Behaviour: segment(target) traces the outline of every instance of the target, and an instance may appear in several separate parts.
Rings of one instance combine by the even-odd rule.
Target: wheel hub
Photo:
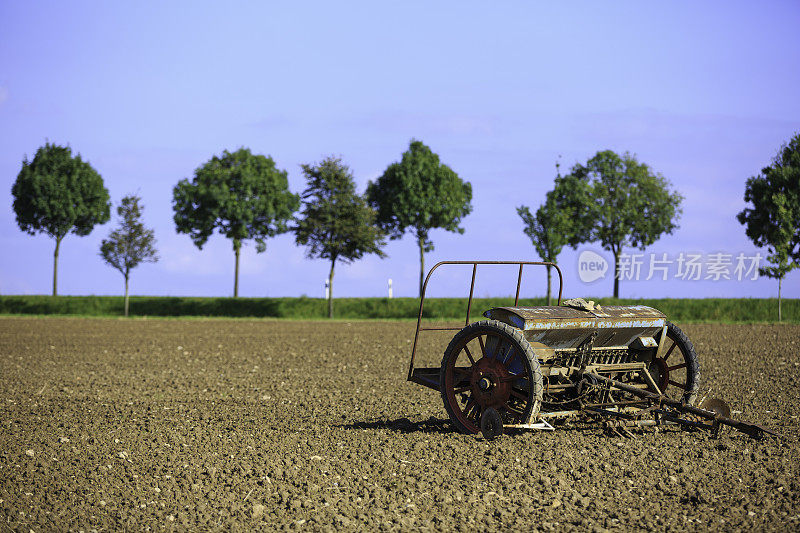
[[[509,399],[511,391],[510,374],[501,362],[488,358],[482,358],[475,363],[472,370],[471,384],[476,402],[484,409],[490,407],[496,408],[502,406]]]

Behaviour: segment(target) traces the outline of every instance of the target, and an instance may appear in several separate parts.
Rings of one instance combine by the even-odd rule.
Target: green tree
[[[328,317],[333,319],[333,287],[334,269],[336,262],[350,263],[366,254],[374,254],[385,258],[381,248],[385,243],[385,234],[376,224],[376,213],[358,193],[350,170],[340,159],[331,156],[316,165],[300,165],[307,180],[307,187],[302,194],[303,204],[300,216],[295,229],[297,244],[307,246],[306,257],[330,260],[328,307]]]
[[[575,164],[570,174],[558,180],[555,188],[556,204],[571,210],[576,216],[573,220],[569,238],[571,246],[575,247],[581,242],[599,241],[603,247],[614,255],[614,297],[619,298],[619,258],[624,247],[629,246],[643,250],[665,234],[672,234],[678,226],[677,221],[681,213],[682,195],[676,191],[671,191],[669,182],[662,176],[653,172],[648,165],[639,162],[629,153],[620,156],[612,151],[600,151],[585,164]]]
[[[141,220],[142,216],[142,208],[139,196],[129,195],[123,198],[121,203],[117,208],[117,213],[121,220],[119,227],[110,233],[108,239],[103,239],[100,249],[100,255],[106,263],[118,270],[124,277],[125,282],[124,305],[124,316],[127,317],[129,313],[129,285],[130,271],[143,262],[158,262],[153,230],[145,227]]]
[[[223,151],[222,156],[216,156],[195,170],[193,180],[183,179],[173,189],[174,219],[178,233],[189,234],[197,247],[201,249],[216,228],[224,237],[232,240],[235,262],[234,297],[238,297],[240,252],[243,240],[254,239],[258,253],[266,251],[266,239],[289,230],[288,224],[299,205],[299,196],[288,191],[287,171],[277,169],[272,158],[253,154],[245,147],[233,152]]]
[[[750,205],[737,215],[738,221],[746,227],[746,235],[759,247],[767,247],[769,254],[766,259],[773,265],[758,269],[761,274],[778,280],[778,317],[782,321],[781,302],[781,289],[782,281],[786,274],[800,265],[800,134],[796,134],[788,143],[783,145],[770,165],[762,169],[760,175],[751,177],[746,182],[744,201]]]
[[[77,155],[73,157],[70,147],[47,143],[38,149],[32,161],[24,160],[16,181],[12,188],[13,204],[17,223],[21,230],[31,234],[44,233],[55,239],[53,271],[53,296],[57,296],[57,282],[58,260],[61,242],[70,231],[79,236],[89,235],[95,225],[104,223],[110,219],[110,204],[108,192],[99,173]]]
[[[400,162],[392,163],[376,181],[368,184],[366,195],[369,202],[377,211],[378,223],[389,235],[391,239],[398,239],[407,231],[413,233],[417,240],[420,257],[420,297],[424,278],[424,254],[433,250],[434,246],[428,235],[432,229],[439,228],[463,234],[464,230],[459,224],[463,218],[471,212],[472,189],[470,183],[462,181],[454,171],[440,162],[439,157],[420,141],[412,140],[408,150],[403,154]]]
[[[529,208],[523,205],[517,208],[517,212],[525,225],[524,232],[530,239],[535,248],[540,260],[555,263],[564,246],[570,243],[570,239],[573,228],[572,222],[575,217],[576,213],[569,211],[568,206],[559,206],[557,202],[558,198],[557,191],[549,191],[544,202],[533,215]],[[551,267],[547,265],[547,305],[551,305]],[[558,162],[557,165],[557,183],[561,178]]]

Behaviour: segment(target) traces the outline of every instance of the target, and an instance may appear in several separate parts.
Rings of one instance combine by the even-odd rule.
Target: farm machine
[[[509,429],[529,429],[552,430],[556,424],[567,419],[601,420],[610,431],[629,435],[628,426],[678,425],[686,428],[707,430],[716,436],[723,426],[729,426],[756,438],[773,433],[760,425],[731,419],[728,405],[719,399],[708,399],[695,406],[699,390],[700,370],[697,354],[688,337],[660,311],[646,306],[602,306],[579,298],[562,302],[563,279],[561,271],[555,263],[518,261],[446,261],[436,264],[429,272],[423,285],[408,377],[409,381],[438,391],[454,427],[464,433],[481,433],[489,440]],[[426,290],[432,275],[440,266],[472,265],[472,276],[464,326],[422,326]],[[469,323],[477,270],[480,265],[518,265],[516,292],[513,306],[488,309],[483,314],[486,320]],[[559,274],[558,302],[556,306],[518,307],[523,266],[548,266]],[[456,332],[446,349],[439,367],[419,368],[414,365],[421,331],[452,330]]]

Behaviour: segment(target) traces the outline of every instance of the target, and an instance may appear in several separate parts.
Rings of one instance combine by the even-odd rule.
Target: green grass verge
[[[245,298],[153,297],[142,296],[130,298],[130,316],[177,317],[231,317],[235,318],[260,317],[294,319],[324,319],[327,315],[327,302],[323,299],[302,297],[298,298]],[[734,323],[777,322],[777,299],[628,299],[594,298],[605,305],[619,305],[642,304],[661,310],[674,322],[711,322]],[[13,315],[48,315],[119,316],[123,315],[123,298],[114,296],[0,296],[0,314]],[[414,319],[418,312],[418,298],[336,298],[334,302],[335,317],[339,319]],[[429,319],[464,319],[467,305],[467,298],[432,298],[426,300],[423,316]],[[475,298],[472,305],[471,320],[480,319],[482,311],[492,307],[510,305],[514,298]],[[785,299],[782,304],[784,322],[800,323],[800,299]],[[544,298],[519,300],[521,306],[545,305]]]

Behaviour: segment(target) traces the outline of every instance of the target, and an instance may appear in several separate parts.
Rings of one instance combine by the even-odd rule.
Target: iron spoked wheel
[[[661,356],[654,359],[648,370],[662,393],[672,398],[690,404],[694,403],[698,392],[700,375],[698,359],[693,346],[686,335],[674,324],[667,322],[667,335],[666,344]]]
[[[538,361],[532,348],[519,330],[501,322],[490,320],[470,324],[457,333],[445,351],[440,372],[440,389],[446,411],[457,429],[464,433],[479,433],[482,412],[491,407],[498,412],[504,423],[526,424],[538,413],[542,398],[542,376]]]

